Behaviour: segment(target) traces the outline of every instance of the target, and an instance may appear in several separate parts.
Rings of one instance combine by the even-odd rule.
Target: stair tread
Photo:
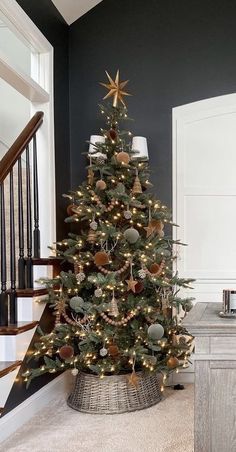
[[[14,370],[21,365],[22,361],[18,361],[20,360],[16,361],[1,361],[0,364],[0,378],[6,375]]]
[[[52,265],[60,263],[62,260],[61,258],[52,256],[51,257],[45,258],[34,258],[32,259],[33,265]]]
[[[38,288],[32,289],[32,288],[30,289],[16,289],[16,293],[17,297],[35,297],[49,293],[47,292],[49,291],[45,288]]]
[[[4,326],[0,326],[0,335],[17,335],[29,330],[35,327],[38,323],[38,321],[35,321],[31,322],[17,322],[16,324],[12,325]]]

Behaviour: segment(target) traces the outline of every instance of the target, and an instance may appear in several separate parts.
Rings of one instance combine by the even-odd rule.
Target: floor
[[[165,390],[165,398],[162,402],[148,409],[131,413],[116,415],[92,415],[80,413],[69,408],[64,399],[54,401],[36,415],[26,424],[7,440],[0,445],[1,452],[87,452],[193,452],[193,385],[186,385],[186,390],[176,391],[170,388]]]

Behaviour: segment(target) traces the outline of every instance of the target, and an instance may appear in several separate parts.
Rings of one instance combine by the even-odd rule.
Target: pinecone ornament
[[[86,277],[85,273],[81,271],[80,272],[76,274],[76,278],[79,283],[83,281]]]
[[[137,194],[142,193],[142,186],[140,182],[139,176],[137,174],[134,181],[133,189],[132,187],[132,193]]]
[[[144,279],[146,277],[146,273],[144,269],[140,269],[138,272],[138,276],[142,279]]]
[[[87,239],[86,239],[88,243],[93,244],[96,242],[97,236],[96,232],[90,228],[89,232],[88,233]]]

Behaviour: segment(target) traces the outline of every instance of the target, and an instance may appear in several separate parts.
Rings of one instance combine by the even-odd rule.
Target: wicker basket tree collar
[[[132,148],[131,133],[122,129],[121,124],[128,119],[124,98],[128,94],[124,89],[127,82],[120,82],[118,71],[114,81],[108,73],[108,82],[103,85],[109,90],[107,97],[113,97],[113,105],[101,106],[101,112],[106,121],[106,129],[102,129],[102,136],[89,146],[88,179],[77,190],[68,195],[69,201],[68,217],[66,221],[75,223],[75,232],[57,244],[57,254],[72,265],[70,271],[63,271],[53,280],[43,280],[49,291],[49,300],[55,312],[55,326],[50,334],[43,334],[35,347],[33,357],[38,360],[38,365],[24,373],[27,384],[35,377],[47,372],[52,373],[70,369],[76,378],[75,387],[68,400],[68,404],[74,409],[92,413],[117,413],[145,408],[161,401],[162,384],[167,374],[188,362],[189,341],[186,337],[186,332],[172,316],[172,308],[182,307],[184,311],[189,310],[190,299],[181,300],[178,295],[178,287],[188,287],[191,280],[180,279],[172,273],[173,242],[169,236],[165,237],[165,224],[172,225],[170,211],[147,190],[150,185],[148,161],[140,158]]]

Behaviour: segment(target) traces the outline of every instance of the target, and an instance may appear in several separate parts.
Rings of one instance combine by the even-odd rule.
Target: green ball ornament
[[[153,341],[157,341],[161,339],[163,337],[164,333],[164,329],[162,325],[157,323],[149,326],[148,330],[148,334],[149,338]]]
[[[136,242],[139,238],[139,233],[135,228],[131,227],[132,228],[128,228],[124,233],[125,239],[131,244],[137,243]]]
[[[71,308],[76,311],[77,308],[81,308],[83,306],[84,302],[83,298],[78,296],[75,296],[71,298],[69,303]]]

